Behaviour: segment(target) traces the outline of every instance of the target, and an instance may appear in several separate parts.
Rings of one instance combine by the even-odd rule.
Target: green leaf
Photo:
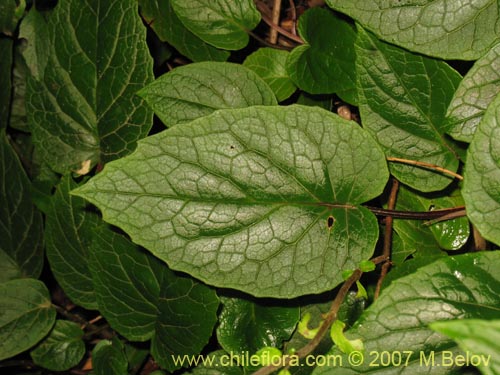
[[[94,280],[99,310],[113,328],[128,339],[134,341],[143,341],[153,338],[152,351],[157,361],[170,370],[178,369],[172,361],[171,355],[194,355],[199,353],[210,337],[216,320],[216,313],[219,303],[214,291],[188,278],[177,275],[171,271],[161,262],[150,254],[139,248],[124,237],[109,230],[109,228],[102,227],[94,233],[90,261],[90,267]]]
[[[34,8],[32,8],[21,22],[20,26],[19,37],[23,39],[26,47],[20,50],[31,75],[38,80],[43,80],[43,78],[49,57],[50,48],[46,47],[50,45],[51,41],[48,29],[43,15]]]
[[[0,36],[0,49],[2,52],[2,57],[0,60],[0,86],[2,89],[0,92],[0,129],[5,129],[9,121],[9,116],[11,101],[12,82],[11,78],[13,59],[12,53],[13,45],[13,40],[9,38],[4,38]]]
[[[92,352],[92,358],[93,368],[95,375],[121,375],[128,374],[128,364],[123,343],[116,337],[111,340],[100,340]]]
[[[485,55],[475,62],[471,69],[466,74],[460,84],[448,108],[446,123],[447,125],[447,133],[458,140],[470,143],[478,125],[483,116],[486,109],[500,91],[500,44],[497,44]]]
[[[6,252],[0,249],[0,283],[15,279],[22,278],[22,272],[15,260],[10,257]]]
[[[499,319],[500,296],[497,291],[500,287],[500,251],[490,252],[474,253],[444,258],[421,268],[415,272],[392,282],[346,334],[349,339],[363,339],[365,360],[360,366],[351,366],[347,356],[334,347],[328,354],[340,355],[343,364],[342,374],[363,374],[372,372],[378,374],[392,374],[396,373],[413,374],[420,373],[447,374],[457,369],[445,359],[463,354],[453,341],[431,330],[428,326],[432,322],[457,319]],[[397,366],[399,359],[384,366],[375,360],[375,352],[401,353],[401,363],[406,365]],[[338,367],[316,367],[314,375],[337,373]],[[429,357],[441,366],[435,366],[430,370]]]
[[[392,226],[402,241],[406,253],[412,253],[416,257],[427,257],[435,255],[446,255],[440,249],[439,244],[429,226],[424,223],[424,221],[420,220],[395,219]],[[395,209],[403,211],[427,211],[432,208],[432,204],[421,195],[414,191],[401,186],[398,192],[397,202]],[[465,240],[468,238],[465,235]]]
[[[48,290],[42,282],[34,279],[18,279],[9,281],[0,284],[0,323],[0,361],[18,354],[32,347],[44,337],[50,330],[54,324],[56,315],[55,309],[52,307]]]
[[[4,131],[0,131],[0,198],[2,202],[0,209],[0,249],[16,263],[24,277],[39,277],[43,264],[43,224],[41,214],[37,211],[32,202],[30,190],[30,182],[17,156],[8,141]]]
[[[145,40],[145,29],[137,13],[137,2],[133,0],[114,2],[95,0],[84,2],[77,0],[60,1],[53,12],[47,15],[47,24],[40,21],[32,24],[35,33],[48,33],[49,43],[42,46],[36,45],[43,40],[33,39],[31,48],[37,49],[46,48],[48,56],[47,61],[27,61],[28,66],[36,65],[37,69],[28,80],[26,101],[29,125],[33,134],[34,142],[44,160],[56,171],[63,174],[71,170],[84,175],[98,162],[105,162],[124,156],[134,149],[137,141],[148,133],[152,123],[152,113],[135,93],[153,78],[152,61]],[[30,53],[32,57],[38,58],[38,53]]]
[[[274,306],[265,305],[239,298],[222,298],[223,307],[219,316],[219,325],[217,329],[218,342],[226,352],[232,353],[248,352],[252,354],[264,347],[270,347],[281,348],[284,341],[290,338],[300,317],[300,311],[298,307]]]
[[[170,126],[191,121],[197,118],[205,116],[218,109],[233,108],[242,108],[257,105],[277,105],[276,99],[270,87],[254,72],[240,65],[220,62],[201,62],[179,67],[162,76],[147,86],[138,93],[151,107],[166,126]]]
[[[0,3],[0,32],[7,35],[12,36],[16,28],[19,21],[23,15],[26,5],[25,0],[2,0]]]
[[[34,349],[30,353],[35,364],[50,370],[57,371],[65,371],[77,365],[81,360],[85,353],[85,344],[82,338],[83,332],[79,325],[69,321],[57,320],[50,334]]]
[[[345,101],[353,104],[357,104],[356,83],[356,73],[354,67],[355,56],[354,51],[354,44],[356,37],[355,31],[350,24],[334,15],[329,11],[321,8],[312,8],[300,17],[298,31],[300,36],[305,40],[306,44],[295,48],[289,55],[287,63],[287,71],[293,81],[303,90],[313,94],[335,93]]]
[[[229,52],[218,49],[206,43],[186,28],[179,19],[172,8],[171,0],[139,0],[140,7],[142,16],[151,27],[161,41],[167,42],[178,50],[182,54],[195,62],[202,61],[225,61],[229,56]]]
[[[464,174],[464,182],[462,194],[466,205],[468,217],[485,239],[500,245],[500,228],[498,224],[500,217],[500,143],[500,94],[492,101],[479,124],[467,154],[467,167]]]
[[[122,228],[138,243],[166,262],[174,269],[186,272],[212,285],[238,289],[257,296],[290,297],[330,290],[342,281],[341,270],[355,269],[361,260],[371,258],[378,235],[377,219],[369,210],[357,205],[379,195],[389,177],[383,153],[369,135],[356,124],[320,109],[299,106],[279,107],[258,106],[243,109],[221,110],[182,126],[174,127],[142,141],[133,155],[108,164],[103,171],[74,193],[94,203],[102,210],[105,220]]]
[[[252,70],[256,73],[267,83],[274,93],[279,102],[283,101],[291,96],[296,91],[296,87],[290,78],[286,70],[286,62],[289,55],[287,51],[270,48],[259,48],[258,50],[248,56],[243,63],[244,66]]]
[[[363,125],[383,147],[387,156],[421,161],[456,171],[458,166],[458,158],[444,136],[445,128],[443,124],[447,107],[460,80],[460,76],[444,62],[427,58],[378,41],[374,36],[359,28],[356,46],[356,66],[359,83],[359,106]],[[395,177],[402,182],[418,190],[427,192],[441,190],[453,180],[449,177],[430,170],[391,162],[390,168]]]
[[[500,351],[500,320],[488,320],[464,319],[451,321],[437,322],[431,324],[429,328],[453,338],[465,352],[473,365],[478,366],[482,374],[487,375],[494,375],[500,373],[500,359],[498,355]]]
[[[52,200],[50,208],[46,218],[46,245],[47,257],[54,276],[65,292],[73,302],[88,309],[97,309],[97,305],[91,273],[89,269],[88,260],[90,249],[90,245],[94,237],[94,233],[101,221],[96,213],[87,209],[88,203],[81,198],[68,195],[70,191],[78,186],[70,176],[65,176],[61,181]]]
[[[238,0],[237,2],[230,0],[170,0],[173,8],[178,17],[187,29],[206,42],[218,48],[230,50],[237,50],[246,46],[250,40],[247,32],[255,28],[259,22],[261,18],[260,14],[252,0]]]
[[[182,366],[174,361],[173,358],[185,355],[192,356],[199,354],[210,338],[217,319],[216,313],[219,305],[219,301],[215,292],[204,285],[190,278],[172,275],[167,278],[162,286],[158,302],[159,315],[155,329],[155,335],[152,340],[151,353],[159,364],[170,372]]]
[[[388,42],[416,52],[445,59],[474,60],[485,54],[491,45],[499,40],[499,6],[496,0],[459,1],[455,0],[414,0],[396,1],[374,0],[325,0],[329,6],[348,15],[382,39]]]
[[[13,57],[12,78],[12,95],[10,107],[10,117],[8,123],[9,127],[18,130],[20,130],[25,133],[29,133],[29,130],[25,105],[26,89],[26,79],[29,73],[28,69],[20,52],[16,50]]]

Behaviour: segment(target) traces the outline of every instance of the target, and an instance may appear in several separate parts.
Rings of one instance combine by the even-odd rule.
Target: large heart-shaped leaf
[[[135,93],[153,78],[152,59],[147,48],[145,30],[137,11],[136,0],[112,1],[93,0],[84,2],[78,0],[59,1],[53,12],[47,14],[47,23],[40,20],[31,24],[35,34],[47,32],[49,42],[41,45],[42,41],[34,36],[29,48],[37,50],[44,49],[47,60],[39,59],[37,53],[26,53],[25,57],[38,59],[27,61],[28,66],[36,66],[28,80],[26,100],[29,125],[32,132],[34,142],[42,158],[57,172],[76,171],[80,174],[86,174],[97,161],[107,161],[121,157],[134,149],[137,141],[148,133],[152,123],[152,114],[143,101]]]
[[[498,224],[500,219],[500,100],[500,94],[492,101],[478,126],[467,153],[467,166],[464,176],[463,195],[466,205],[468,217],[486,239],[500,245],[500,228]]]
[[[181,270],[214,285],[239,289],[258,296],[290,297],[329,290],[342,282],[341,270],[357,268],[359,262],[371,256],[378,236],[377,220],[369,210],[358,205],[379,195],[386,184],[388,173],[384,155],[368,134],[356,124],[321,109],[300,106],[280,107],[261,106],[230,110],[221,110],[187,124],[174,127],[144,140],[133,155],[107,164],[104,171],[73,192],[89,200],[101,209],[105,220],[124,229],[135,242],[144,246],[177,270]]]
[[[344,20],[337,17],[329,11],[321,8],[313,8],[301,16],[298,29],[300,35],[307,43],[297,47],[290,53],[287,62],[287,71],[291,78],[301,89],[313,94],[336,93],[344,100],[353,104],[357,103],[356,85],[354,44],[356,36],[353,26]]]
[[[444,121],[447,107],[461,79],[460,75],[444,62],[413,54],[400,48],[379,41],[371,34],[359,27],[356,45],[356,66],[359,85],[358,93],[360,110],[363,126],[368,129],[382,146],[388,156],[422,161],[455,171],[458,166],[458,157],[446,140]],[[430,191],[441,190],[451,182],[451,178],[429,170],[401,164],[391,164],[391,172],[401,181],[420,191]]]
[[[473,60],[483,55],[493,43],[499,39],[499,6],[497,0],[480,0],[468,1],[446,0],[412,0],[398,1],[376,0],[326,0],[329,6],[348,15],[381,38],[410,50],[446,59]]]
[[[499,319],[500,296],[497,291],[500,287],[500,275],[497,270],[500,265],[500,251],[468,254],[443,258],[421,268],[409,275],[395,280],[383,290],[380,296],[363,314],[346,335],[352,339],[361,339],[364,344],[364,359],[356,363],[348,359],[348,355],[340,352],[338,348],[333,347],[329,354],[337,356],[337,363],[343,363],[342,374],[444,374],[452,374],[457,368],[456,363],[448,360],[462,354],[458,345],[448,338],[435,332],[429,328],[429,324],[438,321],[461,319]],[[339,368],[335,366],[317,367],[313,374],[337,374]],[[396,353],[395,357],[383,358],[383,353]]]

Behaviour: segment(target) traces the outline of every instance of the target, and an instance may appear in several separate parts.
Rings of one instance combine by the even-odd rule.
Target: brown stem
[[[272,20],[273,24],[278,25],[280,24],[281,3],[281,0],[274,0],[274,2],[272,12]],[[271,44],[276,44],[278,39],[278,32],[275,28],[271,28],[270,32],[270,36],[269,39]]]
[[[368,209],[374,213],[374,215],[391,217],[399,219],[418,220],[430,220],[440,218],[452,213],[460,211],[460,212],[465,211],[465,206],[460,206],[430,211],[425,211],[421,212],[415,211],[404,211],[385,209],[376,207],[364,206]]]
[[[451,176],[460,180],[463,180],[463,176],[454,172],[439,166],[432,164],[424,162],[413,160],[394,157],[387,157],[386,160],[388,161],[406,164],[412,165],[434,170]]]
[[[296,31],[297,15],[296,8],[295,4],[293,0],[289,0],[290,7],[291,11],[292,23],[292,27],[291,31],[293,35],[297,35]]]
[[[273,22],[271,18],[268,16],[269,12],[267,6],[260,1],[256,1],[256,5],[262,16],[262,20],[269,26],[273,29],[274,29],[280,34],[300,44],[304,44],[304,42],[300,37],[289,32]]]
[[[379,276],[374,294],[374,300],[376,300],[379,296],[383,281],[389,269],[391,264],[390,259],[391,253],[392,241],[393,217],[388,216],[385,221],[385,231],[384,235],[383,256],[386,260],[382,266],[380,276]],[[391,189],[388,202],[388,209],[394,210],[396,202],[397,195],[399,188],[399,182],[397,179],[393,179],[393,183]]]

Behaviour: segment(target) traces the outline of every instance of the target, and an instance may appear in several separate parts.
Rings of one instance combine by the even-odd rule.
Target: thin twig
[[[248,34],[251,36],[263,45],[264,45],[271,48],[285,50],[289,51],[293,49],[293,47],[291,47],[283,46],[278,44],[274,45],[259,36],[253,32],[252,31],[248,31]]]
[[[454,212],[449,213],[431,220],[424,222],[424,225],[429,226],[439,222],[455,219],[457,218],[466,216],[466,211],[464,208],[463,210],[459,210]]]
[[[391,265],[390,259],[391,253],[392,243],[393,217],[387,216],[385,222],[385,230],[383,250],[383,255],[386,259],[381,268],[381,272],[377,282],[376,288],[374,294],[374,300],[376,300],[379,296],[383,281]],[[388,201],[388,209],[394,210],[396,202],[397,195],[399,188],[399,181],[394,177]]]
[[[269,26],[274,29],[280,34],[300,44],[304,44],[304,42],[300,37],[289,32],[278,25],[276,25],[268,15],[269,11],[266,5],[259,1],[258,2],[257,0],[256,5],[262,16],[262,20]]]
[[[394,157],[387,157],[386,160],[388,161],[412,165],[434,170],[442,173],[447,174],[459,180],[463,180],[463,176],[459,174],[439,166],[432,164],[424,162],[413,160]]]
[[[281,3],[281,0],[274,0],[274,2],[272,12],[272,20],[273,24],[278,25],[280,24]],[[271,28],[270,33],[270,35],[269,39],[271,44],[277,44],[278,36],[278,32],[275,28]]]
[[[361,270],[358,269],[353,272],[349,279],[344,282],[332,303],[328,312],[325,316],[314,338],[301,348],[294,353],[295,358],[304,358],[314,350],[319,344],[330,328],[333,323],[337,318],[337,314],[342,303],[353,284],[361,278],[362,274]],[[294,357],[288,356],[283,357],[282,366],[269,365],[260,369],[253,373],[253,375],[268,375],[282,367],[289,367],[291,361]]]
[[[457,212],[461,212],[465,210],[465,206],[458,206],[449,208],[430,211],[404,211],[385,209],[376,207],[364,206],[376,215],[381,216],[391,217],[400,219],[415,220],[430,220],[440,218],[452,213]]]
[[[294,35],[297,35],[296,29],[297,19],[297,15],[296,8],[295,4],[293,0],[289,0],[290,7],[291,11],[292,23],[291,33]]]

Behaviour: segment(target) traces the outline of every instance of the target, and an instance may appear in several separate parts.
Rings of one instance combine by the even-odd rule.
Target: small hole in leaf
[[[233,150],[235,149],[235,146],[234,145],[230,145],[230,149]]]
[[[329,216],[327,220],[327,225],[328,229],[331,229],[335,221],[334,217],[333,216]]]

